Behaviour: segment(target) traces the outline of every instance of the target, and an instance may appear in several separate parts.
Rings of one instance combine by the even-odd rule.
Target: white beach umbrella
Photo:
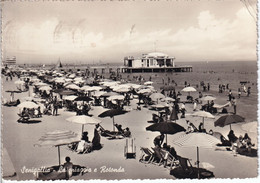
[[[145,85],[152,85],[154,83],[152,81],[148,81],[143,84]]]
[[[23,102],[16,107],[21,108],[30,108],[28,109],[38,108],[39,106],[39,105],[33,102],[28,101],[24,101],[26,102]]]
[[[13,83],[20,85],[24,85],[25,83],[25,82],[21,80],[18,80]]]
[[[170,97],[164,97],[166,98],[162,98],[161,101],[172,102],[174,102],[176,100]]]
[[[204,97],[203,97],[199,100],[205,101],[209,101],[216,100],[216,98],[212,96],[206,96]]]
[[[128,88],[117,88],[119,89],[114,89],[114,91],[121,93],[126,93],[130,91],[130,89]]]
[[[204,118],[209,118],[213,119],[216,117],[214,116],[210,113],[205,111],[196,111],[198,112],[194,112],[194,113],[190,115],[195,116],[202,117],[203,119],[203,125],[204,123]]]
[[[106,99],[110,100],[124,100],[125,97],[122,95],[113,95],[115,96],[111,96]]]
[[[53,89],[49,86],[43,86],[39,88],[39,90],[44,91],[49,91]]]
[[[70,74],[69,77],[70,78],[72,79],[76,77],[76,75],[74,74]]]
[[[104,94],[108,92],[101,91],[97,91],[95,92],[94,92],[93,96],[98,97],[102,96]]]
[[[73,116],[66,119],[67,121],[75,123],[82,124],[82,134],[84,130],[84,125],[87,124],[91,125],[95,125],[101,122],[101,120],[97,119],[96,118],[84,115],[80,115],[76,116]]]
[[[197,90],[193,87],[186,87],[184,88],[180,91],[187,92],[188,92],[189,97],[190,96],[190,92],[196,92]]]
[[[179,136],[173,140],[173,143],[178,146],[181,147],[188,147],[186,148],[196,147],[197,149],[197,166],[199,170],[199,148],[211,148],[215,146],[216,144],[220,143],[220,140],[211,135],[209,135],[205,133],[198,133],[194,132],[192,133],[185,134],[187,133],[185,133]],[[198,179],[200,175],[198,171]]]
[[[186,87],[184,88],[180,91],[187,92],[196,92],[197,90],[193,87]]]
[[[142,89],[137,92],[138,94],[151,93],[153,91],[150,89]]]
[[[34,84],[34,85],[38,87],[44,86],[48,86],[48,84],[47,83],[39,82]]]
[[[150,98],[154,101],[158,101],[160,99],[164,99],[165,97],[166,96],[161,93],[152,93],[150,96]]]
[[[75,84],[70,84],[72,85],[67,85],[65,88],[77,90],[80,90],[80,87]]]

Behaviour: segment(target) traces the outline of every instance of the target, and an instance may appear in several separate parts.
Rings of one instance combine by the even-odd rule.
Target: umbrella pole
[[[204,116],[203,118],[203,128],[204,126]]]
[[[198,175],[198,179],[200,179],[199,166],[199,147],[197,147],[197,161]]]
[[[59,163],[59,167],[60,165],[60,146],[58,146],[58,153]]]
[[[114,115],[113,118],[113,131],[115,131],[114,124]]]
[[[84,131],[84,124],[82,124],[82,135]]]
[[[230,131],[231,129],[231,123],[230,125]]]

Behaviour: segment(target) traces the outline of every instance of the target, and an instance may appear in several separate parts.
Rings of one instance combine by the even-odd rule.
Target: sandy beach
[[[103,137],[101,139],[102,149],[86,154],[78,154],[72,151],[66,146],[61,146],[61,160],[63,164],[66,156],[70,157],[73,164],[84,166],[88,168],[88,173],[81,175],[72,177],[72,179],[78,180],[82,179],[86,180],[95,179],[157,179],[161,178],[168,179],[176,179],[170,174],[168,169],[152,164],[146,164],[139,162],[140,152],[140,147],[153,147],[153,140],[160,132],[154,132],[146,131],[146,127],[150,125],[147,121],[152,120],[152,114],[158,112],[149,110],[142,105],[140,111],[136,110],[138,99],[132,99],[129,108],[131,111],[123,115],[115,116],[115,122],[121,123],[123,127],[129,127],[132,133],[137,156],[136,159],[126,159],[124,156],[124,148],[126,143],[126,139],[109,140]],[[65,121],[69,116],[75,116],[75,112],[70,112],[63,109],[59,109],[58,116],[47,116],[45,115],[33,124],[17,123],[18,115],[18,108],[2,106],[3,124],[3,146],[7,151],[13,164],[17,176],[6,179],[17,180],[31,180],[35,179],[34,173],[26,173],[26,170],[32,170],[36,168],[53,166],[58,164],[58,157],[57,148],[53,147],[39,147],[35,146],[42,135],[48,131],[61,130],[70,130],[81,134],[81,125]],[[200,148],[200,156],[201,166],[213,172],[216,178],[252,178],[257,176],[258,158],[239,155],[235,156],[229,151],[222,147],[217,147],[208,149]],[[256,123],[257,99],[255,90],[250,97],[242,96],[238,101],[237,113],[245,118],[247,123]],[[186,120],[191,120],[197,127],[201,121],[201,117],[192,117],[193,104],[186,104],[186,118],[177,120],[177,123],[187,128]],[[214,119],[205,119],[205,129],[220,132],[226,137],[229,131],[229,127],[214,127],[214,121],[222,115],[217,114]],[[182,148],[174,145],[178,155],[189,158],[194,166],[196,159],[196,148]],[[219,94],[215,89],[206,93],[213,94],[217,97],[216,103],[223,104],[227,101],[227,93]],[[241,127],[244,123],[232,124],[232,128],[237,136],[242,135],[247,132]],[[101,124],[105,129],[112,130],[112,117],[101,118]],[[3,91],[14,89],[14,81],[18,79],[13,77],[13,81],[7,81],[3,80]],[[90,112],[96,119],[101,112],[106,110],[100,106],[93,106]],[[89,133],[90,140],[93,137],[94,125],[85,125],[85,128]],[[253,142],[257,146],[257,133],[253,132],[248,132]],[[180,134],[168,135],[168,144],[172,145],[174,140]],[[29,95],[29,92],[15,94],[15,99],[21,99]],[[3,92],[3,99],[9,100],[10,93]],[[155,80],[154,87],[158,89],[162,85]],[[178,84],[177,90],[183,88],[182,84]],[[233,107],[228,107],[229,112],[233,111]],[[3,172],[9,168],[4,165]],[[198,95],[197,92],[191,95]],[[182,97],[186,97],[185,92]]]

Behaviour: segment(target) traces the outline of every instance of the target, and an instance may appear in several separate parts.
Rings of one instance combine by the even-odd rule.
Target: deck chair
[[[141,149],[141,155],[139,161],[145,163],[149,163],[153,161],[154,159],[154,154],[149,148],[141,147],[140,151]]]
[[[161,148],[153,148],[152,146],[152,150],[154,151],[154,157],[155,155],[154,161],[155,159],[154,163],[160,166],[161,165],[165,162],[165,158],[164,160],[165,155]]]
[[[189,159],[187,158],[183,158],[185,157],[178,156],[179,164],[181,167],[184,173],[188,175],[191,175],[193,172],[194,171],[191,163]]]
[[[175,157],[174,158],[172,154],[167,151],[163,150],[162,149],[162,153],[164,154],[164,161],[165,159],[164,163],[164,167],[167,167],[165,168],[169,167],[170,169],[171,170],[173,166],[178,166],[179,164],[179,159],[178,161]]]

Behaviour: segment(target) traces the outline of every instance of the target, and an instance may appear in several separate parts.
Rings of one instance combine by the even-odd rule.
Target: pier
[[[122,72],[131,73],[136,73],[153,72],[192,72],[193,70],[192,71],[192,66],[177,66],[173,67],[149,67],[145,68],[147,67],[142,67],[138,68],[128,67],[122,68]]]

